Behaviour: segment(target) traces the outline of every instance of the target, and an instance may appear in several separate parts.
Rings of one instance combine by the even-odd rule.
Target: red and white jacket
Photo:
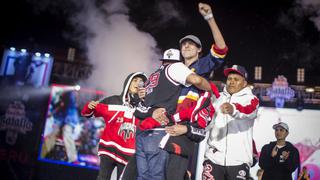
[[[251,90],[248,86],[240,91],[232,95],[227,92],[225,87],[223,92],[220,93],[220,98],[213,102],[213,105],[216,111],[212,123],[207,127],[210,128],[210,132],[207,144],[207,147],[205,155],[205,159],[209,159],[214,163],[223,166],[231,166],[240,165],[244,163],[251,165],[253,160],[253,146],[252,142],[253,138],[253,130],[254,120],[256,120],[259,103],[259,101],[257,97],[253,95]],[[234,111],[232,115],[226,114],[222,114],[220,106],[226,102],[232,104]]]
[[[82,110],[81,114],[84,116],[89,117],[93,115],[96,117],[103,117],[105,123],[105,127],[103,132],[100,138],[98,154],[99,156],[104,155],[109,157],[122,164],[126,165],[130,156],[132,156],[135,152],[135,142],[136,128],[139,122],[140,121],[133,116],[135,109],[130,106],[122,105],[110,105],[99,103],[95,109],[91,110],[87,107],[89,103],[87,103]]]

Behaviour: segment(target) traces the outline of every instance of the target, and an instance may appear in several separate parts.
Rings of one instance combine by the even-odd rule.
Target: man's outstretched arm
[[[211,7],[210,6],[210,5],[203,3],[199,3],[198,6],[200,14],[201,14],[208,23],[212,33],[214,40],[215,44],[219,50],[220,48],[221,50],[226,48],[226,44],[222,34],[217,24],[213,15],[213,12]]]

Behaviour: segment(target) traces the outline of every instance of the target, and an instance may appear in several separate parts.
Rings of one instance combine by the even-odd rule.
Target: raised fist
[[[199,3],[198,5],[199,11],[202,16],[205,16],[212,13],[212,9],[211,9],[210,5],[203,3]]]

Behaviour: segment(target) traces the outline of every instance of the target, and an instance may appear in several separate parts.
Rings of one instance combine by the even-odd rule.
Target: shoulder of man
[[[165,67],[165,72],[167,77],[169,77],[169,80],[173,80],[175,83],[180,84],[184,84],[181,82],[185,81],[185,79],[189,74],[193,73],[186,65],[181,62],[174,62],[176,63],[169,64],[169,65]]]
[[[242,90],[242,94],[239,94],[239,97],[243,97],[243,98],[251,101],[255,99],[255,101],[257,101],[258,106],[260,102],[259,103],[259,98],[255,95],[253,93],[251,89],[252,88],[246,87],[245,87],[243,92]]]
[[[297,151],[299,150],[290,142],[286,141],[286,143],[288,147],[288,148],[293,149]]]
[[[184,66],[187,67],[186,65],[181,62],[174,62],[172,63],[164,66],[166,67],[164,68],[173,67],[179,66],[178,67]]]

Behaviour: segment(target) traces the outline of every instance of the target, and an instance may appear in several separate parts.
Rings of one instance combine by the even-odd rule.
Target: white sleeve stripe
[[[207,90],[204,94],[204,97],[208,97],[209,96],[209,92]]]
[[[209,96],[209,92],[207,91],[201,96],[200,97],[197,101],[196,107],[193,109],[197,109],[202,105],[202,101],[204,100],[204,98]],[[195,111],[193,111],[192,114],[193,117]]]
[[[107,146],[114,146],[121,151],[127,153],[131,153],[131,154],[135,153],[135,149],[127,148],[125,148],[118,144],[114,142],[110,141],[105,141],[102,139],[101,138],[99,143],[103,144]]]
[[[120,111],[117,111],[108,122],[109,123],[115,118]]]
[[[121,105],[108,105],[108,110],[113,111],[126,111],[131,108],[129,108],[129,107]]]
[[[126,165],[127,165],[128,162],[118,157],[111,153],[104,151],[100,151],[99,150],[98,155],[106,155],[112,158],[117,161]]]

